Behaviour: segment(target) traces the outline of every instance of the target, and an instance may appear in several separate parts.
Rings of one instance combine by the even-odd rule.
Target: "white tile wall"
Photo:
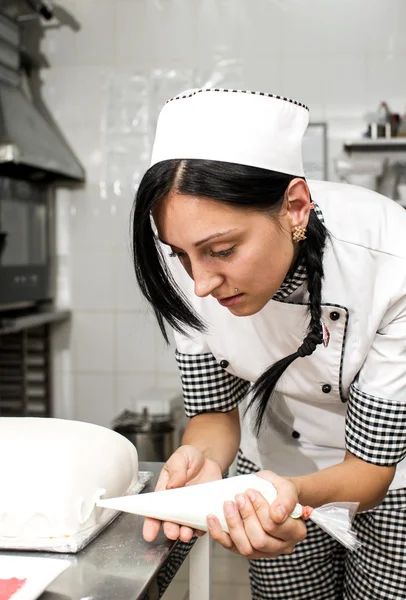
[[[117,284],[117,274],[115,260],[115,253],[109,250],[100,250],[98,251],[90,251],[82,254],[78,252],[73,253],[71,270],[72,274],[72,307],[74,311],[107,311],[111,310],[115,303]],[[98,274],[95,278],[92,274]]]
[[[381,55],[370,55],[367,60],[365,77],[366,91],[368,102],[368,107],[373,110],[378,103],[387,97],[391,98],[391,102],[395,106],[405,110],[406,105],[401,73],[405,72],[406,54],[406,48],[402,54],[393,53],[389,53]],[[385,89],[385,97],[383,95]]]
[[[110,29],[110,33],[116,38],[116,63],[123,66],[128,65],[137,70],[154,67],[156,60],[156,53],[150,42],[151,31],[149,26],[151,19],[151,11],[150,7],[151,3],[147,0],[116,0],[116,16],[114,26],[114,30]]]
[[[116,353],[116,368],[118,372],[147,371],[154,371],[155,355],[155,326],[145,313],[129,312],[118,312],[116,319],[116,331],[115,335]]]
[[[96,311],[95,309],[91,311],[74,311],[72,334],[73,366],[74,370],[78,373],[83,373],[90,372],[95,374],[100,373],[113,373],[116,365],[116,316],[114,312]]]
[[[168,345],[163,338],[159,328],[155,328],[155,355],[156,357],[155,368],[158,374],[162,376],[169,376],[177,372],[177,368],[174,353],[174,343],[172,334],[170,337],[171,345]]]
[[[340,55],[334,54],[325,56],[324,62],[324,72],[329,72],[333,74],[333,77],[325,78],[325,103],[327,116],[343,115],[350,116],[362,116],[366,112],[367,102],[366,73],[366,59],[364,54],[355,54],[349,56],[344,54]]]
[[[129,218],[135,184],[148,163],[147,124],[153,123],[159,105],[170,95],[190,86],[206,83],[266,90],[295,97],[311,107],[311,119],[329,121],[330,177],[335,178],[334,161],[344,138],[358,136],[364,128],[363,114],[374,109],[381,100],[387,100],[394,111],[406,111],[406,35],[406,4],[405,0],[151,0],[60,0],[59,4],[79,23],[77,32],[68,25],[46,27],[42,49],[52,67],[42,72],[44,97],[57,122],[87,169],[87,186],[70,193],[70,211],[64,211],[71,255],[60,259],[71,273],[69,294],[74,312],[73,324],[55,342],[55,371],[56,409],[58,416],[71,416],[105,424],[122,409],[133,406],[135,397],[150,387],[179,388],[179,380],[173,358],[173,349],[165,346],[136,287],[130,259]]]
[[[289,97],[298,98],[310,108],[312,113],[312,119],[316,121],[325,120],[325,108],[326,104],[325,100],[327,93],[326,86],[325,73],[327,66],[325,61],[320,55],[310,54],[306,56],[286,54],[281,60],[282,66],[282,86],[283,94]]]
[[[77,419],[89,422],[96,422],[101,425],[108,426],[116,415],[116,409],[114,383],[114,377],[112,373],[107,373],[99,372],[97,373],[77,373],[75,377],[75,415]]]
[[[279,61],[284,52],[285,26],[285,12],[287,3],[279,2],[274,2],[271,8],[268,0],[258,0],[252,3],[244,2],[244,15],[239,33],[240,41],[239,47],[241,55],[248,64],[252,66],[258,61],[265,67],[263,71],[263,78],[260,83],[263,87],[265,83],[266,69],[265,64],[267,60],[271,60]]]
[[[115,378],[116,382],[115,396],[116,400],[116,415],[120,413],[125,409],[134,410],[136,409],[136,401],[139,396],[148,390],[156,387],[156,374],[152,371],[144,373],[140,371],[133,371],[129,373],[117,373]]]
[[[283,78],[285,74],[285,70],[281,58],[272,56],[268,58],[263,57],[257,57],[251,61],[244,61],[242,68],[242,73],[241,78],[246,88],[253,90],[260,90],[264,88],[264,74],[266,74],[267,85],[267,89],[281,90],[282,88]]]
[[[116,279],[116,284],[114,290],[115,299],[114,302],[114,307],[116,311],[121,311],[138,310],[142,311],[147,309],[147,303],[141,294],[135,279],[134,270],[131,258],[130,248],[123,248],[112,253],[114,264],[114,268]]]

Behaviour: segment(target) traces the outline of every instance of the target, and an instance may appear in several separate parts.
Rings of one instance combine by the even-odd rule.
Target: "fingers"
[[[160,491],[172,488],[183,487],[201,471],[205,460],[202,454],[198,449],[191,446],[182,446],[170,457],[164,466],[159,476],[155,489],[155,491]],[[143,536],[146,541],[153,541],[158,534],[162,523],[165,536],[172,540],[180,539],[185,542],[190,541],[195,534],[194,530],[188,527],[178,525],[174,523],[168,522],[163,523],[154,519],[147,518],[144,522],[143,531]],[[205,532],[199,532],[200,536]]]
[[[243,511],[249,512],[249,503],[250,503],[257,517],[259,523],[263,531],[274,538],[277,538],[287,545],[287,549],[292,548],[299,542],[305,539],[307,532],[306,526],[302,519],[285,518],[282,523],[275,521],[272,517],[272,508],[262,495],[258,492],[254,490],[247,490],[245,497],[248,500],[245,508],[240,511],[244,519]],[[254,547],[261,549],[255,542]],[[245,521],[251,522],[250,519],[245,518]]]
[[[262,495],[254,490],[247,490],[245,494],[245,498],[250,502],[252,507],[261,526],[266,533],[273,535],[277,526],[274,520],[272,520],[270,510],[270,504],[266,501]],[[249,510],[248,504],[244,511],[245,512]]]
[[[276,557],[282,554],[290,554],[294,549],[297,543],[306,537],[306,527],[302,520],[289,518],[282,524],[275,523],[270,516],[270,506],[260,494],[252,490],[248,490],[246,494],[237,494],[235,502],[225,502],[224,507],[224,513],[229,533],[222,531],[219,520],[211,514],[207,519],[210,535],[225,548],[236,552],[249,558],[266,558]]]
[[[194,535],[199,538],[205,535],[206,533],[206,531],[196,530],[194,530]]]
[[[170,457],[164,466],[158,481],[157,488],[164,483],[166,487],[160,487],[160,489],[167,489],[179,487],[183,487],[187,481],[188,457],[183,453],[178,450]]]
[[[213,515],[209,515],[207,521],[211,537],[225,548],[249,558],[262,558],[276,556],[282,553],[282,550],[270,553],[268,545],[263,541],[267,538],[272,539],[262,531],[261,543],[257,542],[257,545],[266,551],[259,550],[254,547],[250,538],[249,538],[245,529],[246,524],[243,519],[237,507],[236,503],[227,501],[224,505],[224,513],[227,524],[229,530],[229,534],[222,531],[219,520]],[[256,531],[258,539],[260,535],[260,525],[259,524]],[[284,544],[280,540],[276,540],[276,547]],[[251,506],[251,513],[255,512]],[[237,501],[239,502],[239,494]]]
[[[157,536],[160,530],[161,522],[158,520],[150,518],[145,518],[143,526],[143,536],[146,541],[150,542],[154,540]]]
[[[167,522],[163,523],[158,520],[150,518],[145,518],[143,528],[143,536],[146,541],[153,541],[158,535],[161,525],[163,525],[163,530],[165,534],[169,539],[174,540],[178,539],[180,532],[180,527],[176,524]],[[182,469],[181,467],[183,458],[175,457],[175,454],[171,456],[161,471],[154,491],[159,491],[166,490],[171,477],[176,477],[179,473],[181,479],[182,473]],[[186,477],[186,469],[184,472],[184,477]],[[173,463],[175,467],[171,467]]]
[[[163,522],[163,530],[165,534],[168,539],[175,540],[179,539],[184,542],[189,542],[196,533],[192,528],[185,526],[181,526],[171,522]],[[198,532],[203,534],[206,532]]]
[[[161,491],[167,489],[167,485],[170,476],[165,464],[158,478],[157,483],[155,487],[155,491]]]
[[[199,537],[205,533],[201,531],[197,531],[185,526],[181,526],[180,528],[180,532],[179,537],[183,542],[189,542],[195,535],[200,534],[196,537]]]
[[[225,548],[229,550],[235,551],[236,549],[234,544],[230,537],[227,533],[222,530],[219,519],[214,515],[208,515],[207,522],[208,530],[212,538],[220,544]]]
[[[245,530],[245,525],[238,509],[236,503],[229,501],[224,503],[224,514],[229,532],[228,534],[222,530],[219,520],[213,515],[208,516],[207,521],[211,537],[225,548],[233,551],[250,558],[258,558],[263,557],[262,554],[257,552],[253,546]]]
[[[278,556],[287,550],[287,544],[285,539],[278,536],[278,525],[273,522],[269,514],[269,503],[267,509],[262,504],[261,509],[263,513],[262,517],[263,521],[266,525],[265,529],[252,503],[249,493],[244,494],[238,494],[236,497],[236,504],[239,510],[245,533],[250,544],[255,551],[262,553],[268,556]],[[233,533],[229,533],[235,542]]]
[[[298,501],[298,494],[294,484],[285,478],[281,477],[270,471],[260,471],[257,475],[269,481],[275,488],[277,492],[277,497],[271,505],[270,512],[271,519],[276,523],[284,523],[293,511]]]
[[[200,471],[204,463],[204,456],[198,449],[191,446],[186,445],[180,447],[168,460],[165,465],[163,471],[166,471],[166,488],[159,488],[162,489],[167,489],[181,487],[185,486],[187,482],[194,478]]]
[[[162,524],[164,533],[168,539],[175,540],[179,538],[184,542],[189,542],[195,534],[199,538],[207,532],[195,530],[188,527],[182,526],[169,522],[162,522],[158,520],[150,518],[145,518],[143,528],[143,536],[146,541],[151,542],[156,538],[159,532],[161,526]]]
[[[180,526],[174,523],[168,522],[162,522],[158,520],[150,518],[145,518],[143,528],[143,536],[146,541],[150,542],[154,540],[157,536],[162,524],[164,533],[168,539],[175,540],[180,536]],[[187,537],[186,532],[184,532],[185,537]],[[185,541],[190,541],[188,540],[182,540]]]

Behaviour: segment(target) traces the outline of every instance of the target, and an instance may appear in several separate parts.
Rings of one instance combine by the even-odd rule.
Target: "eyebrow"
[[[234,231],[236,230],[234,229],[230,229],[225,231],[215,233],[199,241],[194,244],[195,247],[198,247],[207,242],[213,239],[224,236],[225,235]]]
[[[229,230],[218,232],[211,235],[195,243],[194,244],[195,247],[198,247],[207,242],[212,240],[223,236],[236,230],[234,229],[229,229]],[[168,245],[172,245],[167,242],[160,238],[160,240],[163,244]]]

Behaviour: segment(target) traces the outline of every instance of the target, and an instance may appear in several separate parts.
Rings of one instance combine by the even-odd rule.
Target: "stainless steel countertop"
[[[23,553],[24,556],[31,555],[55,558],[68,561],[72,564],[47,590],[39,600],[136,600],[144,597],[152,600],[158,597],[157,576],[176,544],[165,537],[162,531],[154,542],[145,542],[142,537],[143,517],[122,513],[116,520],[82,551],[77,554]],[[140,462],[140,471],[152,471],[155,475],[143,491],[153,491],[159,473],[162,467],[162,463]]]

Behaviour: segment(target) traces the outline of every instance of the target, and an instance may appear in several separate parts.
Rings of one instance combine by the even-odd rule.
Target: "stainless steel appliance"
[[[21,306],[50,299],[49,223],[49,188],[27,181],[0,177],[0,309],[17,305]]]
[[[135,401],[135,411],[126,409],[113,421],[112,428],[126,437],[136,446],[140,460],[144,461],[159,462],[165,462],[175,450],[181,445],[183,434],[189,420],[185,415],[183,397],[179,391],[152,388],[139,395]]]
[[[33,82],[38,82],[38,69],[24,45],[19,24],[23,15],[17,11],[12,19],[2,11],[8,7],[0,2],[0,311],[24,307],[51,299],[50,286],[50,253],[49,232],[53,230],[50,222],[54,186],[64,182],[80,182],[84,180],[84,169],[66,142],[50,116],[39,102],[40,94]],[[47,11],[48,4],[38,0],[29,3],[37,12]],[[29,19],[37,19],[35,12],[28,15]],[[21,10],[27,12],[29,6],[24,4]],[[30,28],[25,19],[26,31]]]
[[[175,427],[171,415],[150,415],[146,407],[142,413],[135,413],[131,411],[124,411],[116,420],[113,424],[113,429],[131,441],[137,449],[139,459],[143,461],[158,462],[166,461],[175,450],[174,439],[174,435]]]
[[[40,68],[48,65],[40,50],[43,27],[39,14],[46,19],[52,18],[52,4],[46,0],[0,0],[0,415],[13,416],[52,416],[52,362],[50,358],[51,336],[51,324],[68,319],[70,315],[69,311],[58,311],[52,304],[52,295],[54,271],[50,258],[53,254],[52,244],[55,234],[53,219],[55,185],[85,181],[84,169],[64,138],[42,99]]]
[[[57,180],[84,181],[84,169],[68,145],[40,99],[39,89],[34,89],[35,75],[38,71],[38,67],[22,45],[20,29],[17,20],[10,19],[3,13],[0,1],[0,174],[20,178],[32,178],[51,181]]]

